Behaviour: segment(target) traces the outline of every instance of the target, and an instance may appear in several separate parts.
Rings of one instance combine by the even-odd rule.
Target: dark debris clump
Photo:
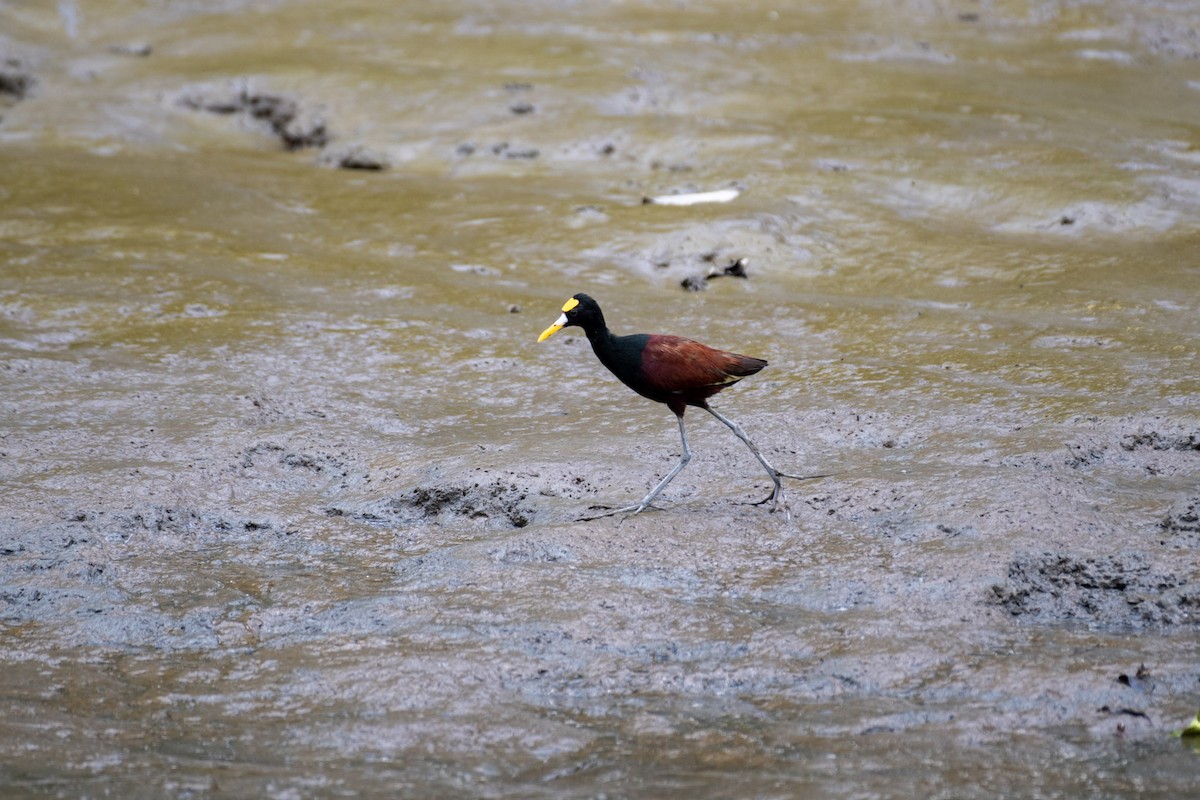
[[[708,282],[723,277],[734,277],[748,280],[749,274],[745,271],[749,259],[742,257],[721,268],[712,268],[709,272],[690,276],[681,281],[681,286],[688,291],[701,291],[707,288]]]
[[[374,524],[399,525],[457,522],[465,520],[514,528],[523,528],[533,520],[535,509],[529,501],[527,491],[514,483],[498,480],[488,483],[454,483],[419,485],[352,515],[357,519]],[[325,513],[339,516],[346,513],[341,509],[329,509]]]
[[[32,74],[19,59],[11,58],[0,59],[0,96],[14,102],[27,98],[35,82]]]
[[[180,103],[188,108],[224,115],[243,114],[252,119],[264,122],[274,134],[278,136],[288,150],[295,150],[308,147],[324,147],[330,139],[325,120],[320,113],[302,107],[296,100],[280,95],[257,91],[246,84],[224,90],[200,89],[180,99]]]
[[[1065,553],[1018,554],[1010,563],[1006,582],[993,586],[993,600],[1014,616],[1045,623],[1082,622],[1101,628],[1119,629],[1200,624],[1200,583],[1195,576],[1181,578],[1175,574],[1156,570],[1138,553],[1081,558]]]

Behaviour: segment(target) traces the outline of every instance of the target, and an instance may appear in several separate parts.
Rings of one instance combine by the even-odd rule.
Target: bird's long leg
[[[684,468],[693,457],[687,440],[683,417],[679,414],[678,421],[682,444],[683,452],[680,460],[672,469],[638,504],[613,510],[609,510],[596,515],[581,517],[580,522],[625,513],[636,514],[650,507],[652,502],[658,495]]]
[[[684,468],[693,457],[687,440],[683,415],[677,417],[680,433],[683,452],[678,463],[640,502],[633,513],[643,510],[648,507],[658,495]]]
[[[781,478],[785,477],[798,480],[828,477],[828,475],[796,476],[783,473],[774,468],[765,458],[757,447],[748,437],[738,424],[707,405],[702,407],[732,430],[736,436],[745,443],[760,463],[766,470],[774,484],[774,488],[771,495],[755,504],[770,503],[772,512],[776,509],[782,500],[785,513],[790,517],[790,512],[787,508],[782,485]]]

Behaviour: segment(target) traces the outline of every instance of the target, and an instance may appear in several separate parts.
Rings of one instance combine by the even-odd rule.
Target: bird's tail
[[[767,360],[736,354],[730,354],[733,356],[725,366],[725,373],[731,376],[743,377],[755,374],[767,366]]]

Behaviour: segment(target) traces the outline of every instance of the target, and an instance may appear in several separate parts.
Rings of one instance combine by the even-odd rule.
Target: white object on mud
[[[677,206],[687,206],[705,203],[722,203],[731,201],[740,195],[740,189],[726,189],[706,192],[648,197],[644,197],[643,204],[653,204]]]

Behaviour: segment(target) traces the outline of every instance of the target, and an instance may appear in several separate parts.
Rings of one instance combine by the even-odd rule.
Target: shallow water
[[[364,3],[0,3],[0,61],[34,81],[25,98],[0,94],[0,655],[8,676],[0,696],[0,787],[22,795],[330,796],[360,794],[527,796],[1174,796],[1193,786],[1197,755],[1168,736],[1200,708],[1196,505],[1200,443],[1200,156],[1200,15],[1187,3],[920,2],[690,3]],[[624,392],[569,330],[539,346],[534,339],[576,290],[596,295],[617,331],[663,329],[769,359],[770,368],[718,398],[784,470],[838,474],[791,488],[792,519],[740,505],[769,486],[725,430],[689,414],[695,460],[662,497],[667,510],[623,521],[572,522],[587,506],[639,498],[678,457],[670,415]],[[264,119],[201,110],[248,95],[290,97],[306,124],[321,114],[332,141],[289,153]],[[742,193],[728,205],[644,206],[642,197],[731,187]],[[679,282],[746,257],[750,279],[722,278],[691,294]],[[332,167],[351,151],[388,163],[380,172]]]

